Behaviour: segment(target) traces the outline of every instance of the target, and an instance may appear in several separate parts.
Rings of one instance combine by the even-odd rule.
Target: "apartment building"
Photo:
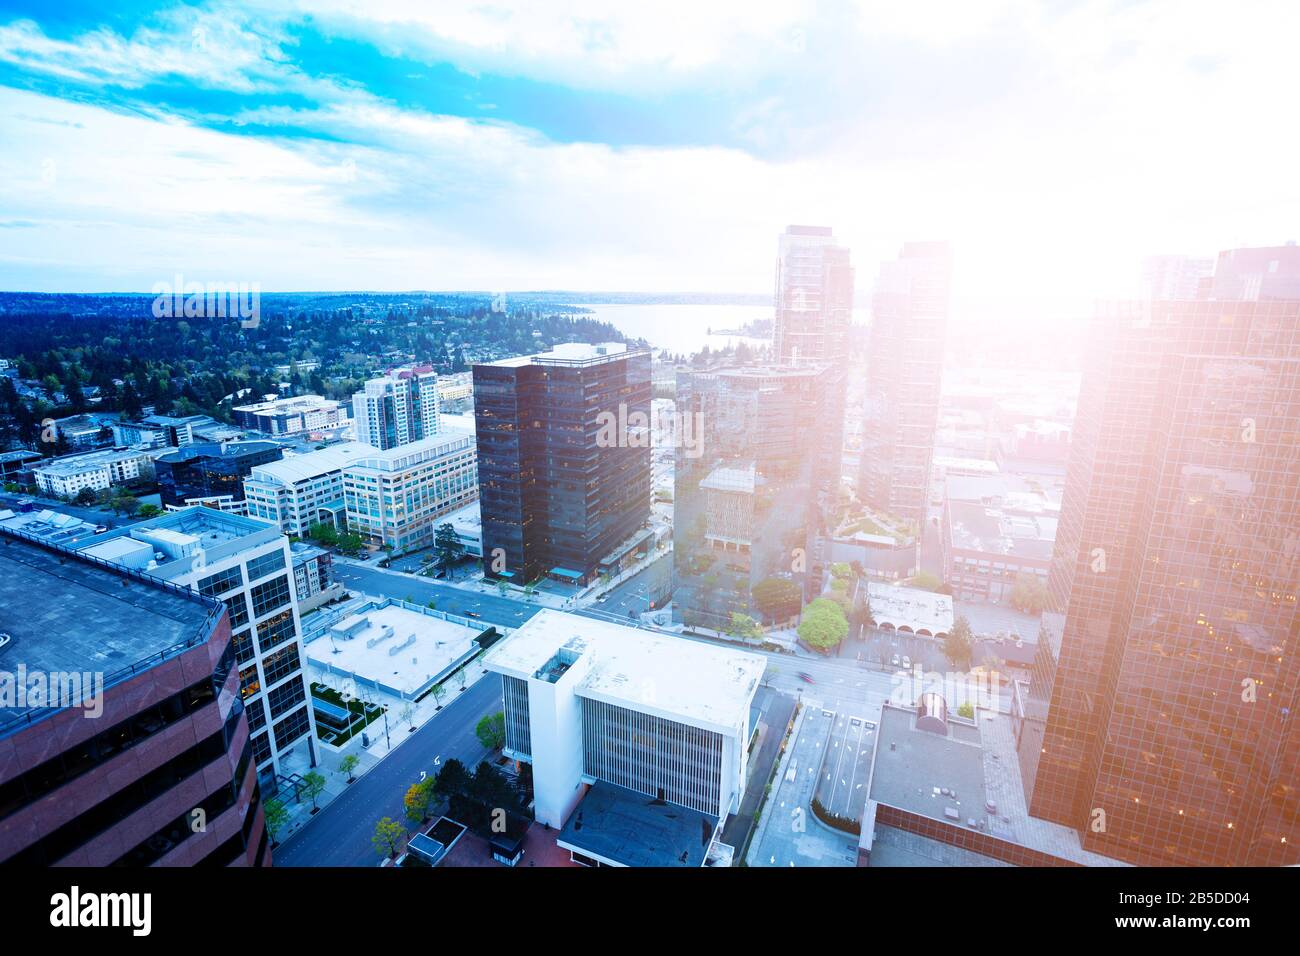
[[[305,432],[322,430],[344,424],[346,419],[340,403],[317,395],[304,395],[295,397],[277,398],[258,403],[234,407],[232,411],[235,423],[243,428],[273,436],[291,435]]]
[[[155,473],[155,458],[177,449],[167,448],[146,449],[114,448],[66,456],[30,466],[38,489],[44,494],[56,497],[73,498],[84,490],[99,491],[140,479],[152,478]]]
[[[439,430],[439,379],[431,366],[412,366],[390,370],[386,375],[367,381],[363,389],[352,397],[356,440],[386,450],[431,437]]]

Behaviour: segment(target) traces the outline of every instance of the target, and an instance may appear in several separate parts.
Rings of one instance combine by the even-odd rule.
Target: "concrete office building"
[[[687,835],[686,859],[700,866],[727,815],[737,812],[746,776],[750,707],[766,664],[763,657],[544,609],[486,654],[484,667],[501,675],[506,719],[506,755],[532,764],[536,820],[561,830],[561,844],[590,861],[609,865],[680,864],[677,848],[661,847],[672,859],[653,860],[654,847],[642,846],[627,854],[605,855],[599,819],[611,815],[608,807],[587,816],[584,798],[626,807],[630,814],[649,800],[666,802],[695,815],[707,825]],[[573,825],[581,814],[583,826]]]
[[[1300,300],[1300,248],[1294,241],[1282,246],[1232,249],[1219,253],[1208,297],[1220,300],[1255,301],[1284,300]]]
[[[248,515],[275,523],[286,534],[303,537],[312,524],[318,523],[341,528],[344,522],[344,467],[378,450],[372,446],[356,442],[345,442],[304,454],[287,456],[279,461],[253,467],[243,484]]]
[[[13,866],[121,866],[270,865],[270,853],[231,639],[229,616],[221,602],[147,576],[0,530],[0,630],[8,640],[0,648],[0,695],[11,695],[0,710],[0,862]],[[51,698],[16,697],[19,683],[29,692],[33,675],[44,675],[59,692]],[[205,815],[202,829],[192,826],[196,809]]]
[[[1054,609],[1045,616],[1029,692],[1021,707],[1019,747],[1030,813],[1077,829],[1085,847],[1142,865],[1297,865],[1300,861],[1296,816],[1300,777],[1300,729],[1294,714],[1300,687],[1298,587],[1300,580],[1300,465],[1295,436],[1300,433],[1300,301],[1269,300],[1156,302],[1099,314],[1084,365],[1075,433],[1049,583]]]
[[[1200,257],[1181,255],[1155,255],[1144,258],[1142,264],[1141,287],[1143,298],[1154,300],[1182,300],[1198,298],[1202,282],[1212,275],[1214,268],[1214,257]]]
[[[289,773],[315,765],[315,730],[301,648],[301,632],[289,543],[276,527],[251,519],[196,506],[109,532],[81,548],[82,554],[221,599],[227,605],[243,704],[247,709],[252,751],[263,793],[270,796]],[[292,753],[294,771],[285,765]]]
[[[617,570],[626,556],[645,544],[650,508],[650,350],[617,343],[592,344],[568,343],[544,353],[473,366],[485,575],[528,583],[544,575],[574,583],[588,583],[603,571]]]
[[[231,503],[245,500],[243,481],[255,466],[278,461],[283,457],[283,448],[269,440],[225,443],[192,443],[158,457],[154,464],[163,505],[183,506],[189,501],[200,499],[228,499]]]
[[[363,389],[353,396],[353,415],[356,440],[386,450],[431,437],[439,430],[439,379],[431,366],[413,366],[389,371],[386,375],[367,381]]]
[[[892,516],[912,522],[918,529],[926,519],[929,481],[939,413],[942,368],[948,318],[952,259],[946,242],[906,243],[897,261],[883,263],[873,298],[859,477],[859,496],[870,506]]]
[[[375,451],[345,466],[343,474],[344,505],[349,529],[375,543],[403,552],[433,545],[437,519],[463,507],[478,497],[475,435],[467,433],[449,432],[380,451]]]

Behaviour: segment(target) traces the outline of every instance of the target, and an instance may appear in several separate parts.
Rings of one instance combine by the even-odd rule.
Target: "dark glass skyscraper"
[[[272,441],[246,441],[225,443],[196,443],[183,446],[176,451],[159,457],[154,463],[163,504],[182,506],[189,499],[229,496],[234,501],[244,501],[243,480],[248,477],[253,467],[281,460],[284,448]]]
[[[1079,829],[1085,848],[1139,864],[1271,865],[1300,863],[1300,744],[1294,715],[1300,696],[1300,622],[1296,588],[1300,575],[1300,301],[1207,301],[1155,302],[1099,317],[1086,363],[1050,586],[1057,613],[1047,614],[1020,734],[1021,763],[1030,813]]]
[[[546,353],[473,366],[484,573],[522,583],[544,576],[575,582],[587,582],[619,560],[648,520],[650,492],[650,350],[616,343],[590,345],[571,342]]]
[[[950,295],[951,255],[947,242],[906,243],[898,260],[884,263],[873,297],[872,317],[868,341],[866,394],[858,494],[867,504],[886,513],[922,525],[926,515],[929,480],[937,424]]]

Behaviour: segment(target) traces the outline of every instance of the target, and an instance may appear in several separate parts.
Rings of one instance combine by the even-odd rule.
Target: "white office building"
[[[353,411],[355,435],[357,440],[385,450],[432,437],[439,429],[439,378],[430,366],[413,366],[389,371],[387,375],[367,381],[362,391],[353,394]]]
[[[372,446],[356,442],[345,442],[306,454],[289,456],[279,461],[253,467],[244,484],[247,515],[276,523],[284,533],[300,537],[305,535],[312,524],[320,523],[341,528],[344,514],[343,472],[346,466],[379,450]]]
[[[766,664],[761,656],[547,609],[538,613],[485,656],[484,667],[502,675],[507,756],[532,764],[536,820],[561,830],[590,789],[598,789],[604,799],[622,800],[637,811],[673,804],[712,829],[693,860],[711,843],[729,814],[738,811],[746,777],[751,705]],[[584,861],[610,865],[642,865],[613,853],[606,857],[583,844]],[[608,815],[592,808],[583,831],[585,841]]]
[[[376,543],[402,553],[434,544],[437,520],[478,499],[476,438],[473,434],[449,432],[367,455],[347,465],[343,473],[344,506],[349,529]]]
[[[264,794],[275,792],[278,779],[287,776],[285,760],[297,755],[290,772],[315,765],[315,724],[307,675],[303,662],[300,623],[289,542],[278,529],[266,523],[201,507],[194,507],[128,526],[98,537],[80,551],[96,558],[149,574],[222,600],[227,606],[255,762]]]

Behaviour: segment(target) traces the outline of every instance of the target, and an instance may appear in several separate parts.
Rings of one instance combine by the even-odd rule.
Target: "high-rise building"
[[[646,527],[650,505],[650,350],[613,343],[594,345],[570,342],[545,353],[477,365],[473,367],[484,569],[490,577],[529,582],[543,576],[582,584],[617,567],[653,533]]]
[[[942,371],[948,318],[952,259],[947,242],[917,242],[905,244],[898,260],[883,263],[874,294],[868,342],[866,391],[858,494],[867,504],[890,515],[913,522],[919,528],[925,522],[930,471],[939,412]]]
[[[1293,241],[1282,246],[1232,249],[1220,253],[1216,265],[1209,295],[1218,300],[1262,301],[1284,299],[1300,299],[1300,248]]]
[[[674,467],[675,568],[674,617],[679,621],[721,629],[729,627],[733,613],[762,618],[754,603],[751,590],[763,580],[774,577],[821,586],[814,540],[821,527],[821,503],[835,486],[837,476],[825,456],[810,452],[810,438],[823,428],[836,399],[831,393],[839,379],[830,365],[727,366],[679,371],[676,390],[678,421],[699,422],[700,434],[693,437],[700,454],[678,454]]]
[[[1155,255],[1144,258],[1142,264],[1142,294],[1144,298],[1158,301],[1169,300],[1185,300],[1197,298],[1201,291],[1201,284],[1211,276],[1214,270],[1214,257],[1198,257],[1182,255]]]
[[[1135,863],[1154,865],[1271,865],[1300,863],[1300,734],[1295,715],[1300,699],[1297,592],[1300,571],[1300,301],[1157,301],[1099,316],[1085,362],[1076,427],[1049,585],[1055,611],[1046,615],[1027,698],[1017,714],[1022,770],[1030,813],[1078,829],[1084,848]],[[1229,255],[1230,271],[1240,276],[1241,258]]]
[[[367,381],[362,391],[353,396],[353,416],[357,441],[386,450],[433,436],[439,430],[439,394],[438,377],[431,366],[414,366],[390,370],[386,375]]]
[[[848,334],[851,318],[854,282],[849,250],[835,241],[831,227],[790,225],[779,238],[775,298],[775,356],[779,363],[838,363],[846,359]]]
[[[0,695],[6,699],[0,711],[0,862],[10,865],[123,866],[270,865],[270,854],[237,669],[229,615],[221,602],[164,581],[7,531],[0,531]]]
[[[228,609],[236,664],[240,677],[239,693],[247,711],[253,758],[264,794],[276,793],[283,778],[316,764],[314,714],[309,701],[309,682],[303,665],[300,622],[288,539],[275,527],[264,522],[203,507],[192,507],[111,531],[82,544],[81,554],[194,590],[206,597],[220,598]]]
[[[279,461],[253,467],[244,482],[247,515],[276,523],[285,534],[302,537],[307,535],[312,525],[319,523],[342,530],[345,526],[344,469],[350,464],[377,451],[374,446],[358,442],[343,442],[303,454],[288,456]]]

